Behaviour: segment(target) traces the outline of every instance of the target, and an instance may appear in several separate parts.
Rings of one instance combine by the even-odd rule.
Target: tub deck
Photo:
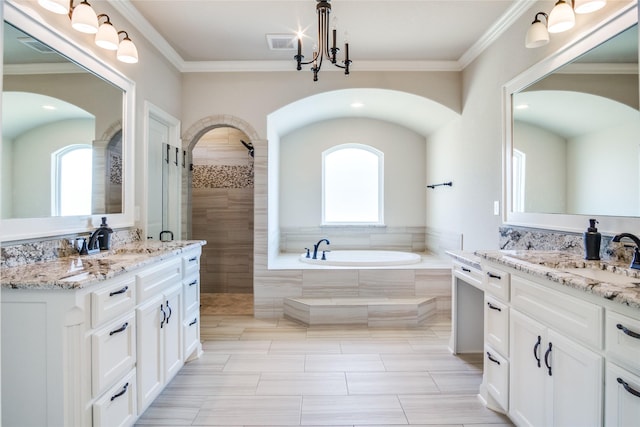
[[[318,297],[302,297],[298,298],[284,298],[284,316],[308,325],[360,325],[372,327],[408,327],[420,325],[437,312],[436,298],[412,297],[397,298],[377,297],[338,297],[334,298]]]

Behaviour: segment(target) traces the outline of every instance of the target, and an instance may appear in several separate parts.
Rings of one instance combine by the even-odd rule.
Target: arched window
[[[344,144],[330,148],[322,153],[322,224],[372,224],[379,225],[383,224],[383,166],[384,154],[372,147],[360,144]]]
[[[91,215],[92,176],[92,145],[80,144],[66,146],[52,154],[52,215],[57,216]]]

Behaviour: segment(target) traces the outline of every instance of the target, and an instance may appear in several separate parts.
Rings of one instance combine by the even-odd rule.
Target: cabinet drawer
[[[183,324],[184,352],[183,352],[185,360],[188,360],[192,358],[192,353],[199,347],[200,339],[200,320],[199,311],[186,314]]]
[[[597,349],[602,349],[604,316],[602,307],[545,287],[514,275],[511,279],[511,299],[512,307],[516,308],[537,320],[572,338]]]
[[[144,302],[147,299],[159,294],[165,289],[171,286],[182,282],[182,276],[181,259],[177,257],[161,263],[158,266],[152,267],[136,275],[137,297],[138,303]]]
[[[93,427],[104,427],[127,426],[133,425],[137,415],[136,402],[136,381],[135,368],[121,380],[96,400],[93,406]]]
[[[628,371],[612,363],[607,363],[606,367],[605,388],[605,426],[633,426],[638,424],[640,412],[640,397],[636,394],[640,393],[640,377],[632,374]]]
[[[199,275],[197,274],[189,277],[183,282],[184,304],[184,312],[186,313],[190,312],[199,308],[199,294],[200,282]]]
[[[501,270],[489,267],[484,270],[484,284],[486,292],[506,302],[509,302],[510,286],[510,274]]]
[[[496,351],[489,346],[485,346],[484,372],[487,391],[505,411],[508,411],[509,379],[509,365],[508,360],[503,357]]]
[[[453,266],[453,276],[461,278],[466,282],[479,289],[483,290],[483,278],[482,271],[454,261]]]
[[[128,311],[132,310],[135,305],[135,296],[134,292],[135,280],[135,276],[131,276],[124,279],[116,280],[111,284],[105,287],[91,293],[91,309],[92,327],[94,328],[105,322],[110,320]]]
[[[623,362],[625,362],[640,375],[640,320],[631,318],[627,316],[608,310],[606,314],[605,328],[606,349],[607,357],[612,357]]]
[[[184,277],[188,277],[200,271],[200,256],[201,250],[192,251],[185,253],[182,259],[183,265],[183,273]]]
[[[509,341],[508,342],[509,332],[509,307],[490,295],[485,295],[484,320],[485,329],[484,333],[486,342],[502,355],[508,357]]]
[[[97,331],[91,336],[92,356],[92,389],[93,397],[101,394],[105,388],[110,386],[135,365],[136,359],[135,341],[136,335],[135,313],[131,312]]]

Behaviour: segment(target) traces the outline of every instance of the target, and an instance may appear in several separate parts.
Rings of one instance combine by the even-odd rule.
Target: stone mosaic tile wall
[[[192,188],[253,188],[254,184],[254,177],[253,164],[247,165],[193,165]]]

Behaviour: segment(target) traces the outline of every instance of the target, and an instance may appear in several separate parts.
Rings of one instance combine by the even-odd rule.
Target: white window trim
[[[384,153],[381,151],[371,146],[357,143],[347,143],[334,146],[322,152],[322,185],[321,226],[354,226],[369,227],[374,226],[385,227],[384,218]],[[336,151],[351,148],[364,150],[376,155],[378,159],[378,222],[334,222],[326,221],[325,216],[325,160],[326,156]]]
[[[91,144],[71,144],[60,149],[52,153],[51,158],[51,169],[52,173],[51,186],[51,210],[52,216],[61,216],[61,192],[60,188],[61,182],[61,169],[60,165],[63,156],[70,152],[81,149],[91,149],[93,148]]]

